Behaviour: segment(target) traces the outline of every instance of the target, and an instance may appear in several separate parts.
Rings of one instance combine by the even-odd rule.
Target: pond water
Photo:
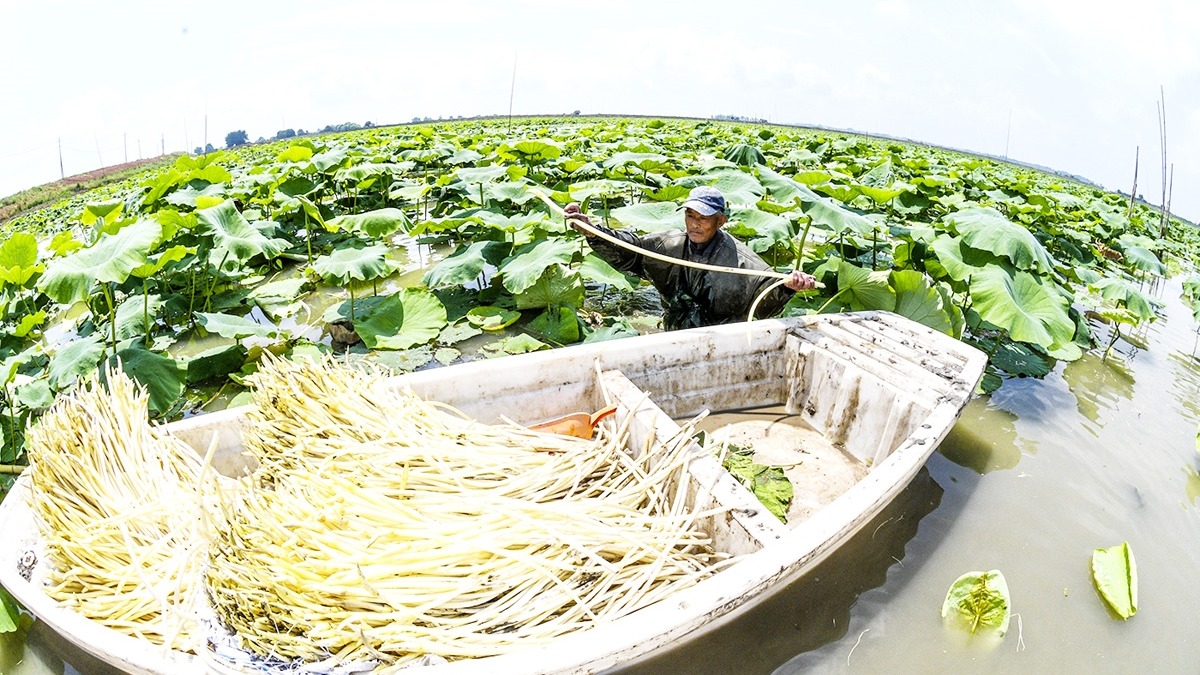
[[[1195,324],[1179,300],[1179,282],[1169,280],[1155,293],[1165,302],[1164,315],[1143,332],[1146,350],[1119,343],[1107,360],[1091,354],[1072,364],[1060,364],[1044,380],[1014,379],[990,396],[974,399],[949,437],[906,491],[848,544],[806,576],[729,623],[618,672],[634,675],[668,672],[705,673],[1006,673],[1197,672],[1196,658],[1188,647],[1200,602],[1200,503],[1200,456],[1194,443],[1200,414],[1200,362]],[[1007,577],[1014,615],[1006,638],[986,646],[944,629],[939,614],[948,587],[964,572],[998,569]],[[0,637],[0,674],[111,673],[36,624],[21,633]],[[1125,622],[1108,611],[1090,579],[1090,553],[1128,540],[1136,558],[1139,581],[1139,613]]]

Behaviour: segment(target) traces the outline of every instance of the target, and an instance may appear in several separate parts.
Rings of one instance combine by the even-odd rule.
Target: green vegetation
[[[944,601],[941,614],[944,621],[973,635],[993,635],[999,638],[1003,637],[1007,631],[1010,619],[1010,597],[1006,580],[998,569],[985,572],[969,572],[959,577],[951,586]]]
[[[1091,564],[1093,580],[1101,596],[1112,610],[1123,619],[1128,619],[1137,612],[1138,596],[1136,563],[1127,541],[1122,544],[1105,549],[1096,549],[1093,553]]]
[[[607,223],[646,231],[681,226],[677,203],[697,184],[722,188],[732,206],[729,230],[782,270],[798,265],[820,277],[827,289],[798,295],[784,313],[873,309],[896,311],[986,349],[992,356],[985,388],[998,388],[1006,377],[1044,375],[1054,364],[1129,338],[1120,328],[1154,320],[1156,307],[1143,285],[1157,277],[1195,266],[1196,230],[1172,219],[1166,238],[1157,237],[1159,213],[1096,188],[1023,168],[936,149],[813,130],[709,122],[571,118],[481,121],[364,129],[326,137],[300,137],[175,161],[8,221],[0,260],[0,464],[21,464],[26,423],[36,419],[58,392],[110,362],[150,389],[152,412],[166,420],[201,409],[216,391],[234,396],[265,351],[330,350],[333,325],[362,339],[348,351],[402,370],[634,334],[640,318],[625,311],[640,294],[635,283],[591,254],[585,241],[534,194],[537,189],[562,205],[574,200]]]
[[[48,206],[48,213],[23,218],[22,227],[30,227],[54,219],[60,210],[67,207],[66,200],[104,186],[144,175],[147,171],[170,165],[178,156],[174,154],[102,169],[31,188],[0,199],[0,236],[16,230],[6,222],[17,216]],[[77,209],[78,201],[70,206]]]

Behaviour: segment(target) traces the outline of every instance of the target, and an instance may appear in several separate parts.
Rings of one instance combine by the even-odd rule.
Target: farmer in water
[[[684,204],[686,232],[677,230],[639,235],[628,230],[616,230],[592,224],[574,202],[565,208],[566,217],[575,229],[585,235],[596,254],[618,270],[648,279],[660,294],[664,311],[664,329],[671,330],[746,321],[755,298],[778,279],[738,274],[707,271],[659,261],[630,251],[593,235],[573,221],[580,221],[632,245],[677,259],[719,266],[758,270],[771,269],[761,258],[722,229],[727,220],[725,198],[717,188],[702,186],[693,189]],[[800,271],[793,271],[789,279],[766,295],[755,310],[755,318],[767,318],[780,311],[796,291],[814,288],[816,278]]]

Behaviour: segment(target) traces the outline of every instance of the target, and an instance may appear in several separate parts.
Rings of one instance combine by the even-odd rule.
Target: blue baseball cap
[[[692,189],[687,200],[679,208],[690,208],[704,216],[710,216],[716,213],[724,213],[726,206],[726,202],[722,193],[716,188],[709,186],[700,186]]]

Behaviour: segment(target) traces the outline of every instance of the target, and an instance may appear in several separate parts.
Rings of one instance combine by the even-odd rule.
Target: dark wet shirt
[[[618,270],[648,279],[660,294],[664,310],[664,328],[670,330],[745,321],[756,296],[778,279],[773,278],[699,270],[648,258],[596,237],[588,240],[596,254]],[[691,244],[684,231],[670,231],[638,235],[629,231],[597,227],[602,231],[630,244],[671,257],[712,265],[769,271],[769,266],[751,250],[722,230],[702,245]],[[794,293],[780,285],[763,298],[755,312],[755,318],[767,318],[781,310]]]

